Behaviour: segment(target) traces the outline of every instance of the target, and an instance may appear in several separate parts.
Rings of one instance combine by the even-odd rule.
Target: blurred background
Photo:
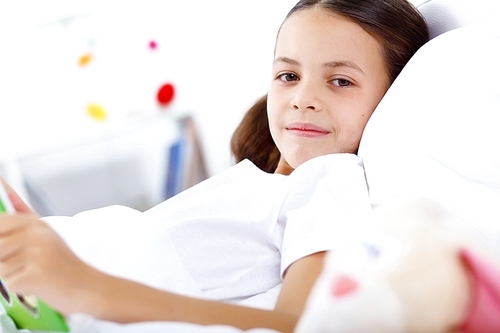
[[[43,215],[72,215],[80,211],[112,204],[124,204],[140,210],[144,210],[196,183],[233,165],[229,147],[230,137],[247,109],[267,91],[276,34],[282,21],[296,0],[193,0],[187,1],[155,0],[0,0],[0,175],[6,179]],[[424,1],[413,0],[416,5]]]

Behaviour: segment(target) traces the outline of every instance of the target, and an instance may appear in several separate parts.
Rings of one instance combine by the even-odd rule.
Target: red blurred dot
[[[150,49],[154,50],[156,49],[158,45],[157,45],[156,41],[152,40],[149,42],[149,45]]]
[[[157,96],[158,103],[164,106],[168,105],[173,99],[175,94],[175,90],[173,85],[169,83],[162,85],[158,91]]]
[[[331,292],[333,297],[340,297],[348,295],[356,291],[359,287],[357,281],[352,278],[348,276],[341,275],[341,276],[336,277],[336,278],[333,282],[332,288]]]

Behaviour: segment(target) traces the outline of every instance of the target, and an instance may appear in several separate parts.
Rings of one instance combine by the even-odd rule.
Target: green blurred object
[[[0,281],[0,286],[1,294],[0,300],[6,312],[12,319],[18,329],[26,329],[36,331],[61,332],[69,332],[69,328],[64,318],[61,314],[44,302],[36,297],[32,296],[23,296],[13,293],[7,291],[1,280]]]
[[[17,329],[38,331],[57,332],[69,332],[69,328],[64,318],[60,313],[38,298],[34,296],[29,296],[17,294],[8,290],[0,278],[0,301],[6,313],[13,321]],[[14,209],[4,188],[0,182],[0,213],[13,213]],[[3,330],[3,321],[0,327]]]

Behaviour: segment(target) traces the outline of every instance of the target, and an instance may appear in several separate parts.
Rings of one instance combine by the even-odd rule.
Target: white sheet
[[[149,238],[154,231],[149,232],[145,231],[150,224],[145,223],[142,213],[123,206],[112,206],[104,209],[89,211],[79,214],[74,217],[51,217],[46,220],[57,232],[61,234],[73,251],[84,260],[91,263],[96,267],[111,274],[125,277],[155,287],[171,286],[171,290],[180,291],[186,294],[197,295],[197,290],[189,275],[185,273],[182,262],[174,254],[175,248],[169,248],[167,242],[163,242],[161,250],[155,247]],[[81,314],[74,314],[67,319],[73,333],[147,333],[164,332],[189,333],[232,333],[243,332],[238,329],[226,326],[204,326],[184,323],[162,322],[148,322],[129,324],[119,324],[94,318]],[[275,299],[279,290],[278,286],[265,293],[248,299],[241,303],[249,306],[265,304]],[[144,258],[158,256],[158,251],[166,251],[170,254],[164,257],[170,261],[161,267],[168,266],[170,271],[176,274],[153,274],[161,268],[152,260],[144,260]],[[255,329],[248,332],[255,333],[276,333],[276,331],[267,329]],[[119,229],[122,237],[112,240],[108,236]],[[89,243],[86,236],[93,236],[93,242]],[[99,230],[99,233],[88,234],[90,230]],[[77,223],[81,219],[83,223]],[[154,246],[142,246],[148,244]],[[130,267],[136,268],[131,271]]]
[[[76,314],[68,319],[72,332],[73,333],[157,333],[166,333],[170,332],[174,333],[238,333],[242,332],[253,333],[280,333],[270,329],[253,329],[246,331],[231,327],[218,325],[206,326],[184,323],[162,322],[147,322],[131,324],[125,324],[125,325],[98,320],[84,315]]]

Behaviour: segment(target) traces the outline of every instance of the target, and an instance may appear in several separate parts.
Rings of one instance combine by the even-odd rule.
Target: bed
[[[425,197],[437,202],[461,218],[464,223],[463,228],[482,235],[500,253],[500,130],[500,49],[500,24],[494,21],[500,21],[500,3],[496,0],[429,0],[418,7],[429,23],[432,40],[420,50],[405,68],[379,105],[367,126],[361,142],[359,153],[363,160],[371,201],[374,208],[381,207],[401,197],[410,196]],[[142,323],[123,325],[102,321],[76,314],[69,319],[73,332],[139,333],[146,332],[207,333],[236,333],[241,331],[232,327],[220,326],[202,326],[179,323]],[[252,329],[250,333],[277,333],[267,329]]]

